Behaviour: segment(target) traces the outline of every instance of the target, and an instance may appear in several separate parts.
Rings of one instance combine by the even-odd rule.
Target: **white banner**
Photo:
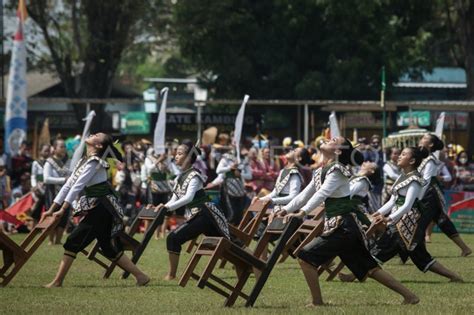
[[[167,100],[169,88],[165,86],[160,92],[160,96],[162,97],[162,101],[157,121],[155,126],[154,135],[153,146],[155,154],[165,154],[165,144],[166,122],[166,110]]]
[[[243,101],[236,117],[235,123],[234,134],[233,142],[236,147],[236,152],[238,163],[240,163],[240,143],[241,139],[242,129],[244,118],[246,103],[247,103],[249,99],[249,95],[245,95]]]

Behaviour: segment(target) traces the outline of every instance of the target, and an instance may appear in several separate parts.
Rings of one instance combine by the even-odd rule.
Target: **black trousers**
[[[118,238],[112,238],[111,233],[113,222],[113,217],[107,209],[100,204],[96,208],[92,209],[88,213],[68,237],[64,245],[65,254],[74,257],[79,252],[86,248],[95,238],[98,242],[101,250],[106,257],[113,260],[119,259],[123,252],[122,250],[122,246]]]
[[[31,216],[37,223],[41,218],[42,211],[44,204],[45,206],[45,195],[41,195],[43,196],[38,197],[38,199],[34,204],[31,210]]]
[[[392,225],[389,228],[375,244],[371,251],[372,254],[378,261],[385,262],[397,255],[405,259],[409,257],[419,270],[426,272],[435,261],[432,256],[428,253],[423,237],[419,239],[417,245],[413,250],[408,251],[396,227]],[[425,232],[425,229],[421,230]]]
[[[299,252],[298,257],[304,261],[316,267],[320,266],[337,256],[339,256],[342,261],[359,280],[363,280],[371,269],[379,266],[363,243],[359,228],[352,215],[344,215],[340,226],[329,235],[317,237],[309,243]]]
[[[437,194],[434,188],[430,186],[421,202],[423,207],[422,217],[419,223],[420,227],[424,232],[431,222],[435,222],[442,232],[450,238],[459,235],[458,231],[452,222],[442,208],[441,203]]]
[[[221,236],[220,232],[216,227],[211,218],[206,215],[202,211],[183,224],[178,228],[170,233],[167,238],[167,251],[173,253],[180,254],[183,244],[190,240],[194,239],[200,235],[203,234],[207,236]]]

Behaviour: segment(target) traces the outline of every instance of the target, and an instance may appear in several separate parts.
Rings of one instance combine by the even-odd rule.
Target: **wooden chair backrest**
[[[20,246],[23,249],[31,256],[41,244],[44,240],[58,224],[61,218],[54,216],[49,216],[51,217],[46,217],[43,221],[39,223],[34,227],[23,241]]]
[[[265,215],[266,211],[270,204],[270,201],[257,200],[251,204],[246,211],[238,227],[238,229],[246,233],[250,236],[253,237],[257,231],[260,223]]]

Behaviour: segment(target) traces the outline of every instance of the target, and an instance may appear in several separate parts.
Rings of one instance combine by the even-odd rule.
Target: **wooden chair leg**
[[[21,269],[26,262],[26,260],[22,260],[20,261],[15,263],[15,264],[11,271],[7,275],[3,277],[3,281],[0,284],[1,287],[4,287],[10,283],[10,282],[16,275]]]
[[[192,253],[193,249],[197,244],[197,239],[197,238],[190,241],[186,250],[187,253]]]
[[[185,270],[180,279],[179,284],[180,286],[185,287],[187,284],[190,278],[193,273],[195,268],[200,260],[201,256],[202,255],[198,254],[195,253],[189,262]]]
[[[216,250],[216,251],[213,256],[212,255],[202,274],[198,281],[197,286],[202,289],[205,286],[208,279],[216,265],[219,260],[219,253],[218,255],[219,250]]]
[[[326,281],[332,281],[344,267],[345,266],[343,262],[341,261],[336,268],[332,271],[330,273]]]
[[[242,271],[238,273],[240,274],[238,280],[236,284],[228,298],[225,301],[224,306],[226,307],[230,307],[234,305],[236,301],[247,281],[251,273],[248,271]]]

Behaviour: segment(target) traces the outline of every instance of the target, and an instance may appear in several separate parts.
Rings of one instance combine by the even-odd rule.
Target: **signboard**
[[[121,115],[121,133],[128,135],[145,134],[150,134],[150,114],[145,112],[129,112]]]
[[[202,113],[201,119],[203,130],[212,126],[218,128],[219,132],[231,132],[234,128],[236,114],[222,114]],[[167,113],[167,130],[185,132],[197,131],[196,114],[187,114]],[[256,124],[259,122],[258,115],[245,114],[244,121],[244,125],[243,127],[244,133],[253,133],[256,129]]]
[[[406,127],[410,125],[410,117],[411,115],[412,124],[415,125],[422,127],[429,127],[430,125],[430,112],[428,111],[412,111],[410,115],[410,112],[399,112],[397,115],[397,126],[402,127]]]
[[[382,128],[382,117],[381,113],[361,112],[348,112],[344,114],[345,126],[347,128]],[[390,127],[390,119],[387,119],[387,127]]]
[[[452,205],[449,210],[449,215],[452,221],[460,233],[474,233],[474,196],[472,198],[458,202]]]

